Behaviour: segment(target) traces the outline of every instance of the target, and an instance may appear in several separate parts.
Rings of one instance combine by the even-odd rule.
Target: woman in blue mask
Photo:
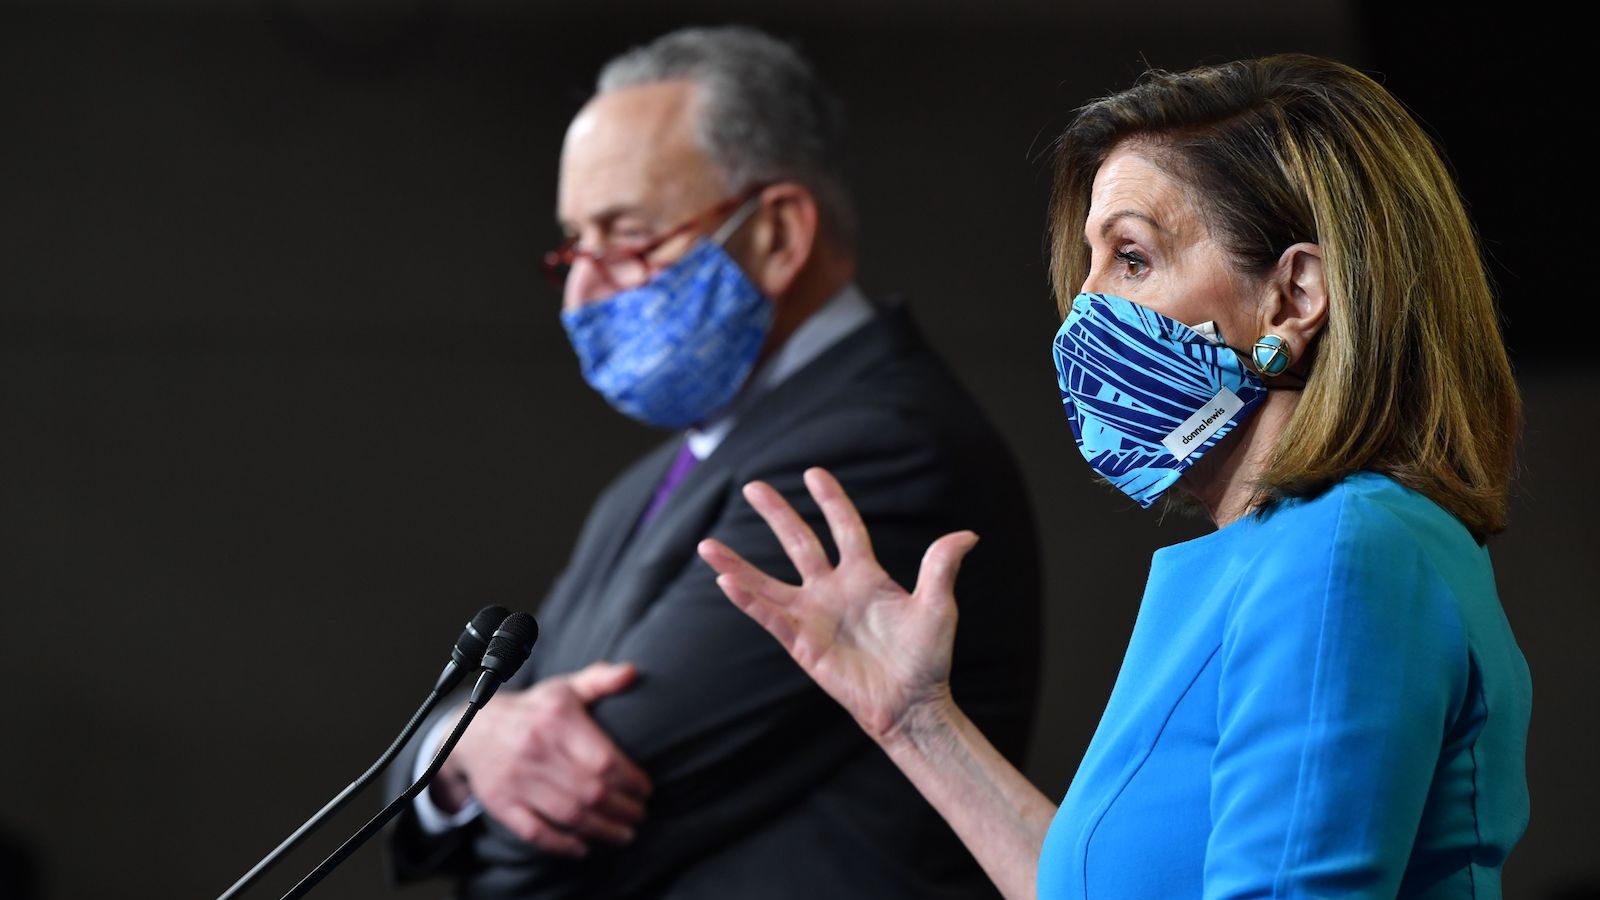
[[[1145,507],[1173,489],[1211,515],[1216,532],[1157,552],[1121,672],[1089,749],[1059,805],[1000,757],[952,700],[947,678],[956,619],[955,574],[976,535],[950,534],[929,547],[916,589],[908,594],[874,563],[867,530],[836,480],[820,469],[806,473],[839,550],[835,566],[817,536],[764,484],[749,484],[745,495],[784,542],[804,583],[780,584],[711,540],[700,547],[729,597],[776,636],[811,676],[845,706],[950,822],[1007,897],[1499,897],[1501,865],[1527,826],[1525,746],[1531,699],[1530,677],[1499,602],[1484,541],[1503,528],[1520,406],[1472,228],[1441,156],[1401,105],[1369,77],[1330,60],[1288,55],[1144,77],[1135,87],[1084,107],[1059,142],[1052,219],[1052,277],[1065,319],[1051,346],[1070,427],[1092,469]]]

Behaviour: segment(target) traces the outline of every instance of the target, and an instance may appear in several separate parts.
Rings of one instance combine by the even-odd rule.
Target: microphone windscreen
[[[486,650],[491,637],[500,624],[510,615],[510,611],[498,605],[491,605],[483,608],[469,621],[457,639],[451,654],[457,665],[468,667],[477,666]]]
[[[533,616],[525,612],[518,612],[508,615],[494,633],[484,654],[482,665],[502,682],[508,680],[527,659],[538,636],[538,626]]]
[[[473,642],[471,649],[474,655],[481,657],[495,631],[511,613],[507,608],[497,605],[489,605],[480,610],[468,624],[463,634],[464,640],[469,634]]]

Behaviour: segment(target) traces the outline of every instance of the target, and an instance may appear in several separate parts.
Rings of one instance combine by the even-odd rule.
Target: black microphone
[[[281,900],[294,900],[303,896],[415,798],[431,782],[478,711],[492,696],[501,684],[510,679],[527,659],[538,637],[538,626],[533,616],[523,611],[508,616],[494,632],[483,655],[482,670],[463,713],[449,735],[436,752],[428,767],[418,779],[283,896]]]
[[[482,608],[466,625],[451,652],[452,659],[444,668],[433,691],[441,695],[448,693],[463,679],[467,672],[479,666],[494,634],[511,614],[509,610],[496,604]]]
[[[507,617],[495,631],[482,656],[482,672],[472,692],[469,703],[478,707],[485,705],[501,684],[510,679],[527,659],[538,636],[537,621],[528,613],[516,613]]]
[[[349,785],[223,893],[217,900],[231,900],[261,877],[290,850],[341,808],[360,790],[388,766],[442,697],[454,689],[485,654],[491,641],[483,635],[493,635],[510,614],[503,606],[491,605],[483,608],[468,622],[451,651],[451,659],[444,667],[431,693],[383,755],[359,778]]]

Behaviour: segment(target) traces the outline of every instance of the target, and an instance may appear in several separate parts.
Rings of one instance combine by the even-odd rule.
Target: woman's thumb
[[[933,543],[926,552],[921,563],[916,589],[918,594],[953,595],[955,582],[963,559],[978,541],[978,537],[973,531],[963,531],[945,535]]]

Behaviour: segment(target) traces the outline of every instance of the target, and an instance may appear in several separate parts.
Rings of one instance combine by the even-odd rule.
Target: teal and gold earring
[[[1271,377],[1279,375],[1288,369],[1293,360],[1286,341],[1281,336],[1266,334],[1258,338],[1252,347],[1252,362],[1261,375]]]

